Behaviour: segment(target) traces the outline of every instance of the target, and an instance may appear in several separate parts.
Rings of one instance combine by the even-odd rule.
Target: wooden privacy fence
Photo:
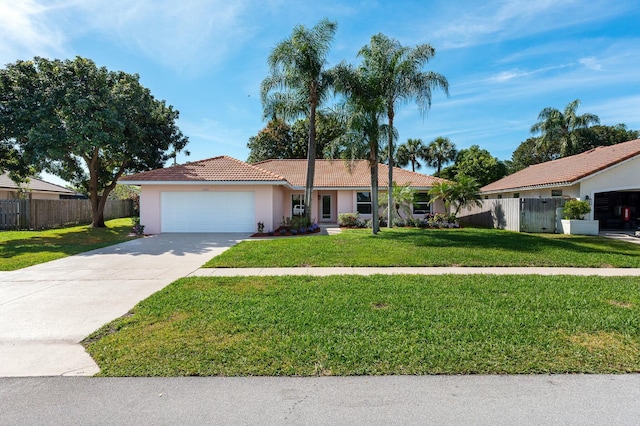
[[[469,225],[510,230],[518,232],[545,233],[552,233],[556,232],[558,209],[563,207],[565,199],[555,198],[527,198],[493,199],[482,200],[482,207],[472,206],[466,209],[462,209],[459,215],[459,220],[462,225]]]
[[[0,230],[40,229],[61,227],[92,222],[90,201],[74,199],[64,200],[45,200],[35,199],[29,200],[18,199],[14,200],[0,200]],[[132,200],[108,200],[105,206],[104,213],[105,220],[133,216],[134,212]]]

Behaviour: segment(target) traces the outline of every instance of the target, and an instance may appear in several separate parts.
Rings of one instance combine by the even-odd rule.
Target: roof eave
[[[166,180],[161,181],[157,180],[131,180],[121,179],[117,183],[131,185],[163,185],[167,186],[188,185],[198,186],[207,185],[229,186],[230,185],[278,185],[291,186],[286,180],[272,181],[217,181],[213,180],[199,181],[194,181],[190,180],[186,181]]]
[[[480,193],[484,195],[487,194],[494,194],[508,192],[513,192],[531,190],[552,188],[559,187],[566,187],[571,186],[577,183],[577,181],[572,181],[568,182],[561,182],[535,185],[516,187],[500,189],[488,190],[481,190]]]

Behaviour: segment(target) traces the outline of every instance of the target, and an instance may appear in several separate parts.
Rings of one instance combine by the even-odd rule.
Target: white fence
[[[459,212],[459,220],[462,225],[469,225],[510,230],[518,232],[547,233],[556,233],[557,210],[564,205],[564,200],[560,198],[512,198],[510,199],[490,199],[482,200],[482,207],[472,206]]]

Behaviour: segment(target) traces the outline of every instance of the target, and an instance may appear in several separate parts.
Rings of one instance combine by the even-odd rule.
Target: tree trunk
[[[91,196],[92,220],[91,227],[96,228],[102,228],[106,227],[104,219],[104,207],[106,200],[104,196],[99,196],[97,194]]]
[[[304,202],[305,210],[305,217],[311,222],[312,207],[313,203],[313,191],[315,168],[316,140],[315,142],[316,134],[316,103],[311,101],[309,119],[309,136],[307,154],[307,171],[305,191],[305,198]]]
[[[372,219],[372,232],[375,236],[379,231],[379,219],[378,196],[378,142],[377,140],[371,145],[370,162],[371,186],[371,197]]]
[[[112,183],[102,189],[102,195],[97,194],[99,190],[98,185],[98,150],[96,149],[91,159],[84,158],[89,169],[89,186],[88,184],[90,202],[92,211],[92,222],[90,226],[94,228],[102,228],[106,227],[104,217],[104,209],[110,193],[115,187],[117,185],[117,181],[123,174],[127,164],[126,161],[120,165],[119,170],[113,178]]]
[[[392,105],[389,106],[388,119],[389,123],[388,136],[388,169],[388,207],[388,219],[387,227],[392,229],[393,225],[393,213],[391,208],[394,204],[393,203],[393,168],[394,164],[393,153],[394,152],[393,145],[393,129],[394,113]]]
[[[379,231],[379,220],[378,197],[378,164],[376,161],[371,167],[371,193],[372,215],[372,232],[375,236]]]

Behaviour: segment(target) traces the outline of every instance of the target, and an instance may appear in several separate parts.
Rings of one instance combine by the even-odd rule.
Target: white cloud
[[[247,10],[246,1],[240,0],[229,1],[223,0],[185,0],[178,2],[170,0],[139,0],[135,2],[128,0],[113,0],[107,3],[101,0],[88,0],[77,4],[82,10],[88,23],[97,31],[119,39],[124,44],[134,49],[138,49],[153,60],[168,67],[198,74],[200,68],[207,68],[222,61],[232,51],[242,45],[251,35],[251,31],[242,22],[243,13]]]
[[[440,15],[439,22],[429,22],[427,26],[443,48],[459,48],[519,38],[529,35],[542,33],[552,30],[601,20],[621,14],[634,6],[623,2],[612,3],[605,0],[596,0],[586,3],[576,0],[535,0],[496,0],[489,2],[451,2],[448,19]]]
[[[180,1],[168,0],[113,0],[109,2],[95,0],[0,0],[0,60],[4,63],[36,56],[67,56],[73,41],[98,34],[102,37],[110,38],[161,65],[194,74],[222,62],[252,36],[252,30],[244,24],[244,14],[248,12],[248,0],[184,0]]]
[[[594,57],[586,57],[580,59],[579,62],[581,64],[587,68],[596,71],[601,71],[602,69],[602,64]]]
[[[0,0],[0,61],[2,65],[21,59],[25,60],[37,56],[48,56],[61,53],[65,50],[66,38],[64,32],[49,18],[56,13],[58,8],[55,2],[50,2],[46,7],[33,0],[12,1],[8,0]]]
[[[584,111],[592,111],[600,117],[602,124],[613,125],[620,123],[626,124],[628,129],[633,130],[640,130],[640,117],[637,106],[640,105],[640,95],[631,95],[633,96],[620,97],[605,99],[597,103],[588,105]]]

